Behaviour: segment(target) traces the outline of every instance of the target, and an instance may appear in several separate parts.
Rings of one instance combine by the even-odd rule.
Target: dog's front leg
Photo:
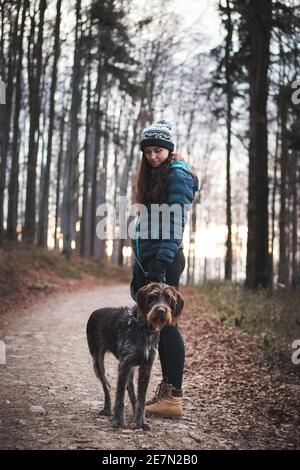
[[[150,378],[151,371],[153,362],[141,365],[139,369],[138,386],[138,394],[136,407],[135,418],[135,422],[137,427],[142,429],[149,432],[150,428],[145,420],[145,410],[144,412],[145,404],[146,394]]]
[[[131,363],[128,363],[128,361],[120,361],[118,368],[118,378],[116,394],[116,398],[114,410],[114,415],[112,423],[114,428],[125,427],[126,425],[124,418],[124,404],[125,392],[129,374],[130,374],[132,367]]]
[[[133,413],[135,413],[136,405],[136,398],[134,388],[133,377],[134,379],[134,369],[132,368],[131,372],[130,372],[127,385],[127,389],[128,393],[131,403],[133,409]]]

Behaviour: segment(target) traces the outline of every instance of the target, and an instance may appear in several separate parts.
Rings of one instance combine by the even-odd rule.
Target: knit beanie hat
[[[171,125],[169,121],[164,120],[160,120],[147,127],[146,126],[142,132],[140,147],[142,152],[146,146],[156,146],[168,149],[168,150],[173,151],[174,149],[174,138],[173,134],[171,130]]]

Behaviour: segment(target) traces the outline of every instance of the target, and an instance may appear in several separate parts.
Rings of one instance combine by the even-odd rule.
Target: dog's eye
[[[157,299],[155,295],[149,295],[147,298],[147,302],[150,303],[152,303],[156,302]]]
[[[168,296],[166,296],[165,299],[166,300],[168,304],[172,305],[174,303],[174,299]]]
[[[169,296],[171,297],[167,297],[167,302],[171,307],[173,309],[175,308],[177,301],[176,303],[176,298],[173,296]]]

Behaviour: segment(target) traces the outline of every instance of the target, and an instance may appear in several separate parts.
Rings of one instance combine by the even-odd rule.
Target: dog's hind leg
[[[93,356],[93,360],[95,373],[96,375],[99,379],[101,381],[104,393],[104,405],[103,409],[99,411],[99,415],[108,416],[112,415],[111,414],[111,404],[110,389],[110,385],[105,376],[105,372],[104,361],[105,350],[101,349],[97,355]]]
[[[133,367],[129,375],[127,386],[127,390],[130,400],[133,409],[133,413],[135,413],[136,402],[136,398],[134,388],[133,377],[134,379],[134,369]]]

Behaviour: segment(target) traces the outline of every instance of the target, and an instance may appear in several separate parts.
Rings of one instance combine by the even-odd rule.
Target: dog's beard
[[[155,306],[148,312],[147,317],[147,322],[151,328],[155,330],[156,331],[158,331],[165,326],[169,326],[173,324],[173,319],[172,314],[170,309],[167,309],[165,313],[158,312],[157,306]]]

